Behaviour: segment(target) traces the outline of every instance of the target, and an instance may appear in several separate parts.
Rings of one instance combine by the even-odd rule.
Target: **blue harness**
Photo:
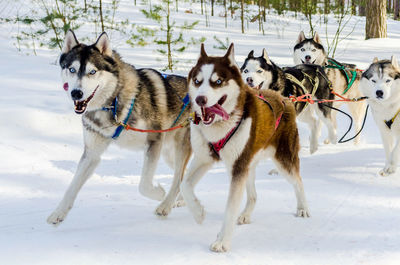
[[[135,101],[135,98],[133,98],[127,115],[123,122],[119,124],[111,138],[113,139],[117,139],[125,128],[124,124],[125,125],[126,125],[132,113]],[[100,110],[107,111],[112,111],[113,116],[116,122],[117,121],[118,123],[117,114],[118,103],[118,99],[116,96],[113,101],[112,105],[109,107],[102,107],[102,109]],[[175,125],[183,113],[190,102],[189,94],[187,93],[183,99],[181,99],[183,103],[183,105],[180,112],[175,120],[171,126],[172,127]],[[167,74],[161,73],[161,74],[163,78],[167,78],[168,76]]]

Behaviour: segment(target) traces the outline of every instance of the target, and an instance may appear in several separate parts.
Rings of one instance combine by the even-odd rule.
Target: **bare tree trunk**
[[[234,0],[230,0],[230,8],[231,14],[231,18],[233,18],[233,8],[232,1]]]
[[[103,11],[102,13],[102,0],[99,0],[99,12],[101,24],[102,32],[106,31],[104,29]]]
[[[216,0],[211,0],[211,16],[214,16],[214,1]]]
[[[387,23],[386,4],[386,0],[367,0],[366,3],[367,16],[366,19],[366,39],[375,38],[387,38]]]
[[[201,0],[201,14],[203,15],[204,14],[203,9],[203,2],[205,1]]]
[[[400,3],[399,3],[400,1],[398,0],[394,0],[393,4],[394,20],[398,20],[399,19]]]
[[[243,34],[244,32],[244,0],[241,0],[241,28]]]
[[[171,48],[171,28],[172,28],[170,24],[170,0],[167,0],[167,40],[168,64],[168,69],[172,71],[173,70],[173,66]]]
[[[225,24],[225,28],[227,28],[227,11],[226,0],[223,1],[224,7],[224,12]]]
[[[263,0],[263,21],[266,22],[266,4],[267,6],[266,0]]]
[[[366,16],[366,5],[365,1],[367,0],[358,0],[359,14],[359,16]]]
[[[351,0],[351,13],[352,15],[356,15],[356,4],[357,0]]]

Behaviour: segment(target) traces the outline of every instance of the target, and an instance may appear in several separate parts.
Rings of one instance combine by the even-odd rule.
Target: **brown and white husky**
[[[257,92],[247,86],[242,80],[240,70],[234,59],[234,49],[232,43],[224,57],[212,57],[207,55],[202,44],[201,53],[197,63],[191,70],[188,77],[189,94],[192,102],[192,109],[195,113],[195,121],[191,126],[191,143],[194,155],[187,173],[181,185],[181,192],[188,207],[197,222],[201,223],[205,216],[204,208],[194,194],[194,187],[200,179],[212,166],[216,161],[221,161],[225,164],[231,180],[230,188],[223,226],[215,242],[209,247],[214,252],[224,252],[229,250],[234,227],[236,223],[243,224],[248,223],[256,201],[255,178],[255,167],[261,159],[272,158],[279,172],[293,185],[297,199],[297,216],[304,217],[309,217],[309,212],[304,193],[303,185],[299,170],[300,165],[298,153],[300,148],[295,109],[288,99],[284,99],[278,92],[269,90]],[[239,216],[239,208],[243,195],[245,187],[247,191],[247,203],[243,212]]]

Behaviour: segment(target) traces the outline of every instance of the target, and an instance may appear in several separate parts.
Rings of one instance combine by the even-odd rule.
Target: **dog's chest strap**
[[[238,129],[242,121],[242,119],[241,119],[237,122],[236,126],[229,131],[226,136],[218,141],[214,142],[210,142],[209,144],[214,152],[219,158],[220,152],[235,133]]]
[[[391,127],[393,123],[396,118],[400,113],[400,108],[396,113],[392,119],[388,120],[384,120],[385,123],[388,128],[391,129]]]

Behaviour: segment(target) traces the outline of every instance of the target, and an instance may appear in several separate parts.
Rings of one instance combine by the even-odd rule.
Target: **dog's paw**
[[[300,208],[301,209],[297,209],[297,211],[296,216],[298,217],[307,218],[311,217],[310,212],[308,209]]]
[[[249,224],[251,223],[250,216],[249,214],[241,214],[238,218],[237,223],[238,225]]]
[[[193,211],[193,216],[195,220],[198,224],[202,224],[203,220],[204,222],[205,215],[205,211],[203,206],[199,205],[195,211]]]
[[[278,175],[279,173],[277,169],[273,169],[269,171],[268,174],[269,175]]]
[[[386,167],[378,172],[380,176],[384,176],[382,177],[387,176],[393,174],[396,170],[396,168],[392,166],[386,166]]]
[[[230,250],[230,244],[226,242],[220,241],[222,240],[217,239],[215,242],[210,245],[210,249],[211,251],[221,253],[226,252]]]
[[[66,217],[67,213],[64,212],[59,210],[55,210],[47,219],[47,223],[52,225],[57,226],[62,222],[63,222]]]
[[[155,211],[155,215],[161,218],[166,218],[169,214],[171,211],[172,207],[166,203],[164,202],[157,207]]]

